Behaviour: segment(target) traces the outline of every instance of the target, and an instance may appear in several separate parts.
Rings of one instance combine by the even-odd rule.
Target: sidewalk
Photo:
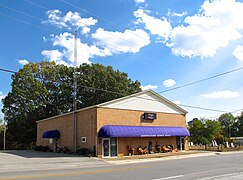
[[[182,152],[164,153],[158,153],[145,155],[141,155],[125,156],[117,158],[114,158],[100,159],[108,163],[115,164],[138,163],[141,162],[157,161],[173,159],[189,158],[196,157],[208,156],[217,155],[228,153],[243,153],[243,151],[227,152],[219,152],[201,151],[188,151],[186,152]]]

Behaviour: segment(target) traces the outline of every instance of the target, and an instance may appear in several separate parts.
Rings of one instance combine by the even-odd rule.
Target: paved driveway
[[[19,151],[13,150],[11,151],[4,151],[6,152],[1,151],[0,154],[0,172],[9,171],[27,170],[42,169],[44,170],[49,169],[59,169],[63,168],[65,169],[69,168],[73,168],[92,167],[101,165],[103,166],[107,164],[107,163],[100,160],[96,158],[83,157],[74,155],[63,154],[48,152],[41,152],[33,151],[21,150]]]

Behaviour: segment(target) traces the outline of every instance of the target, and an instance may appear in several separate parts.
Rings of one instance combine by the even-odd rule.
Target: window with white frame
[[[85,143],[86,141],[86,137],[81,137],[81,142]]]

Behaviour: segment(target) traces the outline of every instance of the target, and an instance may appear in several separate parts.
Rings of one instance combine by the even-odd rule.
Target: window
[[[81,137],[81,142],[86,142],[86,137]]]

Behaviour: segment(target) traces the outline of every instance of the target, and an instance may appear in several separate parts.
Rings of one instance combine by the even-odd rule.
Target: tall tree
[[[190,134],[190,139],[192,142],[200,144],[200,143],[204,144],[204,142],[202,142],[202,137],[204,137],[205,132],[205,128],[203,122],[198,119],[194,119],[193,122],[189,128]]]
[[[43,62],[39,63],[30,63],[24,66],[24,68],[19,70],[20,71],[12,76],[12,89],[10,93],[5,97],[3,101],[6,118],[8,128],[7,135],[8,139],[13,147],[10,146],[9,148],[17,148],[22,149],[27,148],[27,145],[35,141],[36,135],[36,126],[35,121],[39,119],[45,118],[62,113],[69,111],[72,102],[70,95],[72,91],[72,87],[69,86],[73,83],[72,82],[70,77],[72,74],[67,66],[59,66],[52,62]]]
[[[242,111],[241,115],[236,117],[235,119],[235,123],[233,125],[232,132],[232,136],[237,137],[243,137],[243,113]]]
[[[224,113],[226,114],[222,114],[219,118],[220,119],[218,119],[221,124],[221,126],[225,136],[231,137],[231,133],[233,125],[235,121],[235,117],[230,113]]]
[[[205,132],[206,130],[205,134],[206,138],[211,142],[216,139],[219,140],[217,139],[222,138],[221,131],[222,133],[221,128],[221,126],[219,122],[215,120],[207,120],[205,123]]]
[[[2,111],[5,111],[8,129],[7,134],[8,139],[13,147],[8,148],[17,148],[21,149],[28,148],[28,145],[36,141],[36,125],[34,121],[71,111],[73,108],[72,104],[73,88],[73,78],[74,68],[61,65],[57,65],[53,62],[41,62],[39,63],[30,63],[26,65],[17,73],[12,76],[12,89],[4,99],[3,102],[4,106]],[[81,108],[97,104],[120,97],[141,91],[139,82],[130,80],[127,74],[125,73],[114,70],[111,66],[106,67],[99,64],[84,64],[76,68],[77,74],[78,89],[77,93],[78,101],[78,108]],[[103,89],[107,91],[102,91]]]

